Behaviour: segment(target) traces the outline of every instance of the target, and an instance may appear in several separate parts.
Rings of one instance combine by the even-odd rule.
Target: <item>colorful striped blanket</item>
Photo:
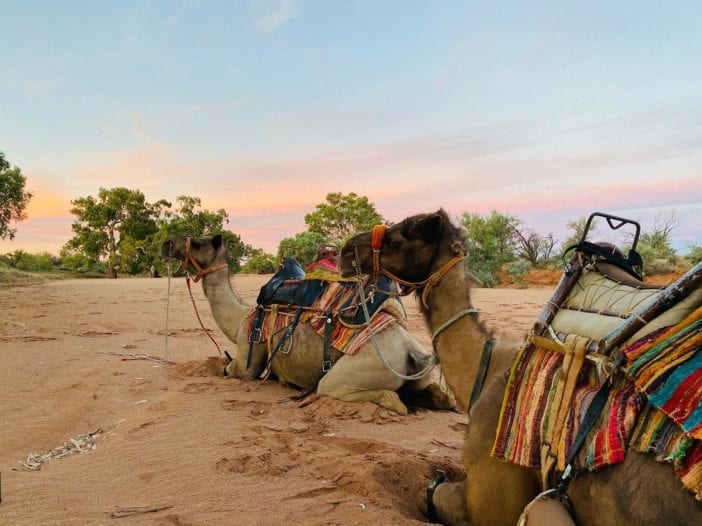
[[[345,354],[353,355],[371,339],[367,326],[357,327],[348,327],[338,320],[339,309],[350,301],[353,306],[352,310],[348,310],[344,313],[350,315],[356,314],[354,309],[359,308],[358,302],[353,299],[358,293],[357,287],[341,282],[329,282],[319,299],[312,305],[304,310],[300,318],[300,323],[307,323],[323,338],[325,329],[325,312],[329,311],[333,312],[336,319],[331,336],[331,347]],[[264,318],[261,326],[262,334],[262,341],[266,341],[282,331],[292,322],[296,307],[287,308],[276,305],[266,308]],[[385,310],[381,307],[371,319],[371,331],[376,334],[399,322],[404,323],[394,309]],[[250,334],[256,315],[255,310],[248,317],[248,331]]]
[[[649,334],[624,350],[626,373],[616,375],[608,400],[596,426],[591,430],[575,463],[577,468],[592,471],[623,461],[628,447],[655,454],[657,459],[671,462],[684,485],[694,492],[698,500],[702,498],[702,306],[681,322]],[[554,404],[561,403],[554,394],[558,387],[565,356],[528,342],[520,351],[511,371],[492,453],[494,457],[528,468],[541,468],[549,451],[557,456],[557,468],[562,470],[582,418],[603,381],[603,375],[593,363],[585,362],[580,372],[562,431],[554,435]]]

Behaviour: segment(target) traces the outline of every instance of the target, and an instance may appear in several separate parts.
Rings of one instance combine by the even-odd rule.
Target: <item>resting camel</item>
[[[478,376],[479,364],[484,345],[492,337],[473,309],[469,283],[463,263],[452,264],[465,256],[464,236],[442,209],[435,213],[415,215],[387,229],[375,257],[371,245],[371,233],[362,233],[350,239],[343,248],[339,263],[343,275],[353,275],[359,266],[362,273],[370,273],[379,268],[401,281],[419,285],[417,292],[422,298],[422,311],[427,324],[434,335],[435,349],[445,377],[461,410],[468,406],[470,394]],[[507,371],[517,351],[517,347],[498,344],[494,351],[482,392],[470,409],[463,454],[467,481],[438,484],[432,500],[438,517],[444,524],[496,525],[516,524],[524,508],[541,491],[539,473],[494,459],[490,456],[507,379]],[[651,456],[629,450],[624,462],[596,473],[575,477],[568,492],[580,525],[607,525],[702,524],[702,506],[676,477],[671,465],[658,462]]]
[[[278,380],[309,391],[317,389],[317,393],[349,402],[372,402],[402,415],[407,415],[407,408],[396,391],[401,390],[414,405],[446,409],[454,408],[454,398],[426,375],[416,380],[406,381],[387,369],[378,356],[371,341],[353,355],[345,355],[332,348],[331,370],[324,375],[322,371],[323,340],[308,324],[300,323],[292,335],[290,352],[279,352],[271,364],[271,372]],[[247,369],[248,347],[247,318],[254,308],[242,303],[232,289],[227,266],[226,247],[221,235],[199,239],[190,239],[189,264],[195,263],[199,268],[204,292],[208,300],[215,321],[224,334],[234,343],[243,342],[234,359],[226,366],[225,375],[243,380],[256,380],[263,373],[268,357],[266,342],[254,345],[250,365]],[[425,368],[431,357],[418,341],[400,324],[394,324],[375,336],[386,362],[398,373],[409,376]],[[163,259],[186,260],[186,239],[167,240],[161,247]]]

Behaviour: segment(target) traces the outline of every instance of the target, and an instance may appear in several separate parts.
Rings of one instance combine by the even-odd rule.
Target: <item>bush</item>
[[[525,278],[527,274],[532,267],[529,261],[523,259],[519,259],[507,265],[507,272],[512,278],[513,282],[517,285],[522,288],[526,287],[526,283]]]

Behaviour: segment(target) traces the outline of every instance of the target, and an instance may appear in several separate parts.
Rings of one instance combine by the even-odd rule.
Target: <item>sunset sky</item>
[[[249,244],[274,252],[280,239],[305,231],[304,218],[331,191],[366,195],[386,219],[397,221],[408,215],[444,207],[451,214],[497,211],[517,215],[527,227],[564,238],[566,222],[598,210],[637,219],[648,228],[659,214],[674,211],[681,225],[673,232],[675,247],[683,253],[691,243],[702,244],[702,3],[688,2],[410,1],[350,1],[302,0],[58,2],[0,0],[3,41],[0,57],[0,151],[27,176],[27,189],[34,193],[27,221],[17,224],[16,240],[0,242],[0,253],[17,250],[58,252],[71,235],[70,199],[96,194],[100,187],[124,186],[143,191],[150,202],[183,194],[200,197],[208,210],[225,208],[231,217],[228,227]]]

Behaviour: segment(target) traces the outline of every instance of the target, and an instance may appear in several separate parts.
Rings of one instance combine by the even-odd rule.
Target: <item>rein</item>
[[[377,281],[377,277],[381,274],[386,276],[397,283],[400,287],[402,291],[400,295],[404,296],[423,288],[421,295],[422,304],[429,310],[426,300],[433,287],[439,283],[448,271],[466,258],[462,255],[457,255],[448,261],[427,278],[418,282],[413,282],[402,279],[381,266],[380,259],[380,252],[382,248],[387,229],[386,225],[379,224],[374,226],[371,235],[371,247],[373,255],[373,273],[374,281]]]
[[[183,261],[183,267],[186,273],[186,282],[190,298],[198,321],[203,331],[213,343],[221,357],[224,355],[219,345],[204,324],[202,320],[193,295],[190,281],[197,282],[205,275],[227,268],[227,263],[224,262],[214,266],[208,266],[203,269],[190,254],[191,238],[187,237],[185,243],[185,253]],[[197,270],[197,274],[192,279],[188,270],[190,264]]]
[[[402,291],[401,295],[407,295],[412,292],[422,289],[421,297],[422,303],[426,309],[430,310],[426,301],[430,292],[443,278],[450,270],[466,258],[462,255],[457,255],[450,259],[424,280],[417,282],[411,282],[400,278],[382,267],[380,260],[380,254],[387,229],[386,225],[379,224],[375,226],[371,232],[371,246],[373,257],[373,276],[376,280],[381,273],[399,284]],[[481,394],[490,364],[493,349],[496,341],[490,337],[484,343],[477,375],[472,388],[468,406],[468,412]],[[478,316],[478,311],[470,307],[460,311],[438,327],[432,335],[432,367],[438,360],[436,349],[436,340],[440,334],[460,319],[468,315]],[[357,274],[360,274],[360,258],[357,245],[355,250]],[[398,376],[400,375],[385,363],[387,367]],[[428,367],[424,374],[430,370]]]

